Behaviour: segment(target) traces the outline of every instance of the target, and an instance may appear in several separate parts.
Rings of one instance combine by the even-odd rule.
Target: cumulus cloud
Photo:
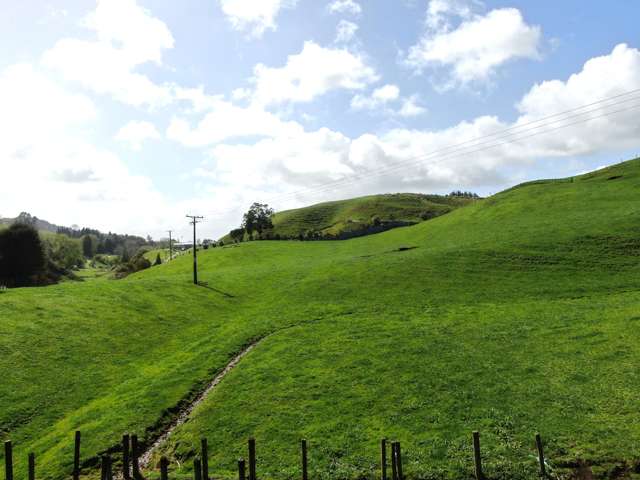
[[[440,130],[397,128],[376,135],[368,133],[355,138],[327,129],[307,131],[299,125],[280,131],[274,129],[255,142],[234,142],[229,134],[224,141],[216,134],[217,128],[199,130],[203,138],[209,134],[210,141],[201,144],[211,145],[209,163],[198,172],[204,177],[216,179],[225,189],[231,185],[242,185],[242,189],[258,192],[267,199],[282,191],[296,191],[300,193],[276,197],[271,202],[278,208],[287,208],[306,203],[373,192],[414,191],[445,191],[451,188],[475,188],[499,186],[513,180],[504,177],[505,173],[528,167],[540,159],[559,159],[631,148],[639,146],[640,126],[635,120],[637,112],[627,111],[610,118],[601,115],[613,110],[606,103],[590,108],[592,120],[576,125],[563,122],[548,125],[556,129],[540,135],[530,135],[542,131],[529,123],[554,113],[592,103],[597,100],[640,88],[640,51],[623,44],[616,46],[610,54],[587,61],[581,71],[564,80],[552,80],[535,85],[517,104],[519,115],[515,121],[507,122],[495,116],[483,116]],[[391,87],[382,87],[377,95],[382,103],[386,99],[402,103],[402,96]],[[520,135],[501,138],[501,131],[515,128]],[[312,188],[333,181],[333,187]],[[463,142],[469,142],[466,147],[450,148]],[[510,143],[506,139],[518,140]]]
[[[253,99],[254,103],[264,106],[279,104],[286,102],[309,102],[331,90],[339,89],[350,90],[360,90],[371,84],[376,82],[379,78],[373,67],[369,66],[365,58],[361,55],[342,48],[329,48],[321,46],[312,41],[306,41],[300,53],[289,56],[284,67],[269,67],[263,64],[258,64],[254,69],[254,76],[252,80],[254,87]]]
[[[297,133],[303,129],[297,122],[282,120],[276,115],[256,106],[240,107],[229,102],[218,99],[212,109],[210,109],[194,128],[188,120],[177,116],[173,118],[167,130],[167,138],[191,147],[201,147],[232,139],[240,139],[252,137],[268,137],[289,136],[293,133]]]
[[[538,59],[540,55],[538,47],[542,36],[540,27],[527,24],[520,11],[514,8],[504,8],[492,10],[485,14],[473,13],[474,4],[458,1],[432,0],[428,7],[425,33],[416,44],[410,48],[405,63],[419,73],[429,69],[437,71],[444,70],[444,78],[437,81],[438,86],[444,90],[456,87],[488,82],[505,63],[517,59]],[[451,18],[462,20],[457,27],[452,27]]]
[[[0,132],[0,164],[2,168],[3,187],[0,191],[0,205],[30,212],[50,221],[61,223],[75,223],[103,229],[137,233],[154,232],[161,219],[156,213],[159,206],[170,208],[148,178],[131,174],[122,159],[107,150],[96,147],[90,141],[97,117],[97,110],[91,100],[83,95],[68,92],[42,72],[30,65],[12,65],[0,73]],[[6,211],[2,214],[18,213]]]
[[[128,143],[133,150],[140,151],[144,142],[150,140],[156,140],[161,138],[160,134],[154,125],[147,121],[130,121],[119,130],[115,136],[116,141]]]
[[[403,100],[402,106],[398,112],[398,115],[405,117],[414,117],[419,116],[427,112],[426,108],[419,104],[417,94]]]
[[[353,97],[351,101],[351,108],[354,110],[362,110],[377,111],[389,115],[397,115],[405,118],[418,116],[426,112],[426,108],[420,105],[418,95],[413,95],[407,98],[401,97],[399,87],[392,84],[388,84],[374,90],[370,95],[358,94]],[[394,106],[400,103],[400,107]]]
[[[359,95],[354,96],[351,102],[351,107],[357,110],[368,109],[373,110],[385,105],[398,99],[400,95],[399,86],[388,84],[376,89],[372,92],[371,96]]]
[[[353,0],[333,0],[327,7],[328,11],[333,14],[338,13],[346,13],[354,15],[358,15],[362,13],[362,9],[361,5]]]
[[[348,43],[353,39],[359,28],[357,24],[343,19],[338,23],[336,31],[336,36],[335,43]]]
[[[133,0],[98,0],[97,8],[82,20],[82,26],[94,32],[96,40],[86,40],[75,38],[67,38],[60,40],[43,55],[43,64],[48,67],[57,70],[65,79],[79,83],[84,87],[97,93],[110,95],[119,101],[136,106],[154,106],[165,105],[171,101],[171,93],[169,87],[156,84],[145,75],[136,71],[139,66],[149,63],[162,65],[162,52],[173,47],[174,39],[166,24],[153,16]]]
[[[242,31],[246,31],[253,37],[257,38],[262,37],[267,30],[277,30],[276,20],[278,15],[282,9],[291,8],[295,7],[298,0],[219,0],[220,5],[224,14],[226,15],[234,29]]]

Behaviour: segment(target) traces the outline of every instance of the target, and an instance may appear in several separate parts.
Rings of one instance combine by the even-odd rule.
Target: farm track
[[[253,341],[232,358],[222,370],[213,378],[202,392],[191,402],[179,412],[175,418],[162,432],[159,436],[142,454],[139,459],[139,464],[141,469],[145,469],[149,467],[154,451],[168,439],[175,429],[186,422],[197,406],[201,404],[210,393],[217,387],[227,374],[233,370],[243,358],[261,342],[270,335],[266,335]]]

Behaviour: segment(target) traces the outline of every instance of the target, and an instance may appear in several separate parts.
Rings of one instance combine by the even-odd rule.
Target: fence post
[[[396,447],[396,442],[392,442],[391,445],[391,450],[392,472],[392,480],[398,480],[397,464]]]
[[[248,441],[249,459],[249,480],[256,480],[256,458],[255,439],[251,437]]]
[[[79,480],[80,472],[80,450],[81,434],[80,430],[75,432],[74,453],[73,476],[73,480]]]
[[[140,478],[139,462],[138,455],[138,438],[136,434],[132,434],[131,437],[131,458],[133,475],[134,479]]]
[[[202,480],[208,480],[209,467],[208,466],[208,442],[206,438],[201,438],[201,447],[202,469]]]
[[[130,438],[128,434],[124,434],[122,438],[122,472],[124,480],[130,480],[131,477],[130,472]]]
[[[307,443],[306,439],[302,439],[301,442],[302,467],[302,480],[308,480],[308,474],[307,451]]]
[[[540,475],[544,477],[546,474],[545,460],[544,455],[543,446],[540,434],[538,433],[537,432],[535,437],[538,454],[540,470]]]
[[[481,459],[480,442],[480,435],[478,431],[474,431],[473,434],[474,464],[475,462],[475,475],[477,480],[483,480],[483,476]]]
[[[163,480],[168,480],[168,459],[164,456],[162,456],[160,460],[160,479]]]
[[[200,459],[197,457],[195,458],[194,459],[194,479],[197,480],[202,480],[202,468]]]
[[[401,445],[399,441],[396,444],[397,467],[397,472],[398,480],[403,480],[402,460],[401,451]]]
[[[101,480],[112,480],[111,458],[107,455],[103,455],[101,458]]]
[[[12,449],[12,445],[11,441],[5,441],[4,445],[5,449],[5,476],[6,480],[13,480],[13,466]]]
[[[243,459],[239,459],[238,462],[238,479],[241,480],[245,480],[246,473],[245,460]]]
[[[28,458],[28,479],[31,480],[35,480],[35,454],[33,453],[29,453]]]
[[[383,438],[380,445],[381,449],[381,480],[387,480],[387,465],[386,442],[386,438]]]

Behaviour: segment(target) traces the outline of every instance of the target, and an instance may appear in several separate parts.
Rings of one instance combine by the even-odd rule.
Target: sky
[[[22,0],[0,0],[0,217],[14,217],[23,210],[54,223],[162,238],[170,228],[185,240],[189,233],[187,213],[205,216],[197,237],[216,238],[239,225],[243,212],[254,202],[268,203],[278,211],[319,202],[376,193],[417,192],[444,194],[459,189],[489,195],[526,180],[575,175],[640,154],[640,73],[640,2],[633,0],[590,1],[370,0]]]

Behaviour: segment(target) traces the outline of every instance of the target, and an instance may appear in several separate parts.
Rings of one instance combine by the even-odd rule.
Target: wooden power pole
[[[186,217],[191,219],[190,223],[193,225],[193,281],[195,285],[198,285],[197,270],[197,256],[196,233],[196,226],[204,217],[200,216],[190,215],[186,215]]]
[[[170,255],[169,260],[172,260],[172,230],[168,230],[169,236],[169,245]]]

